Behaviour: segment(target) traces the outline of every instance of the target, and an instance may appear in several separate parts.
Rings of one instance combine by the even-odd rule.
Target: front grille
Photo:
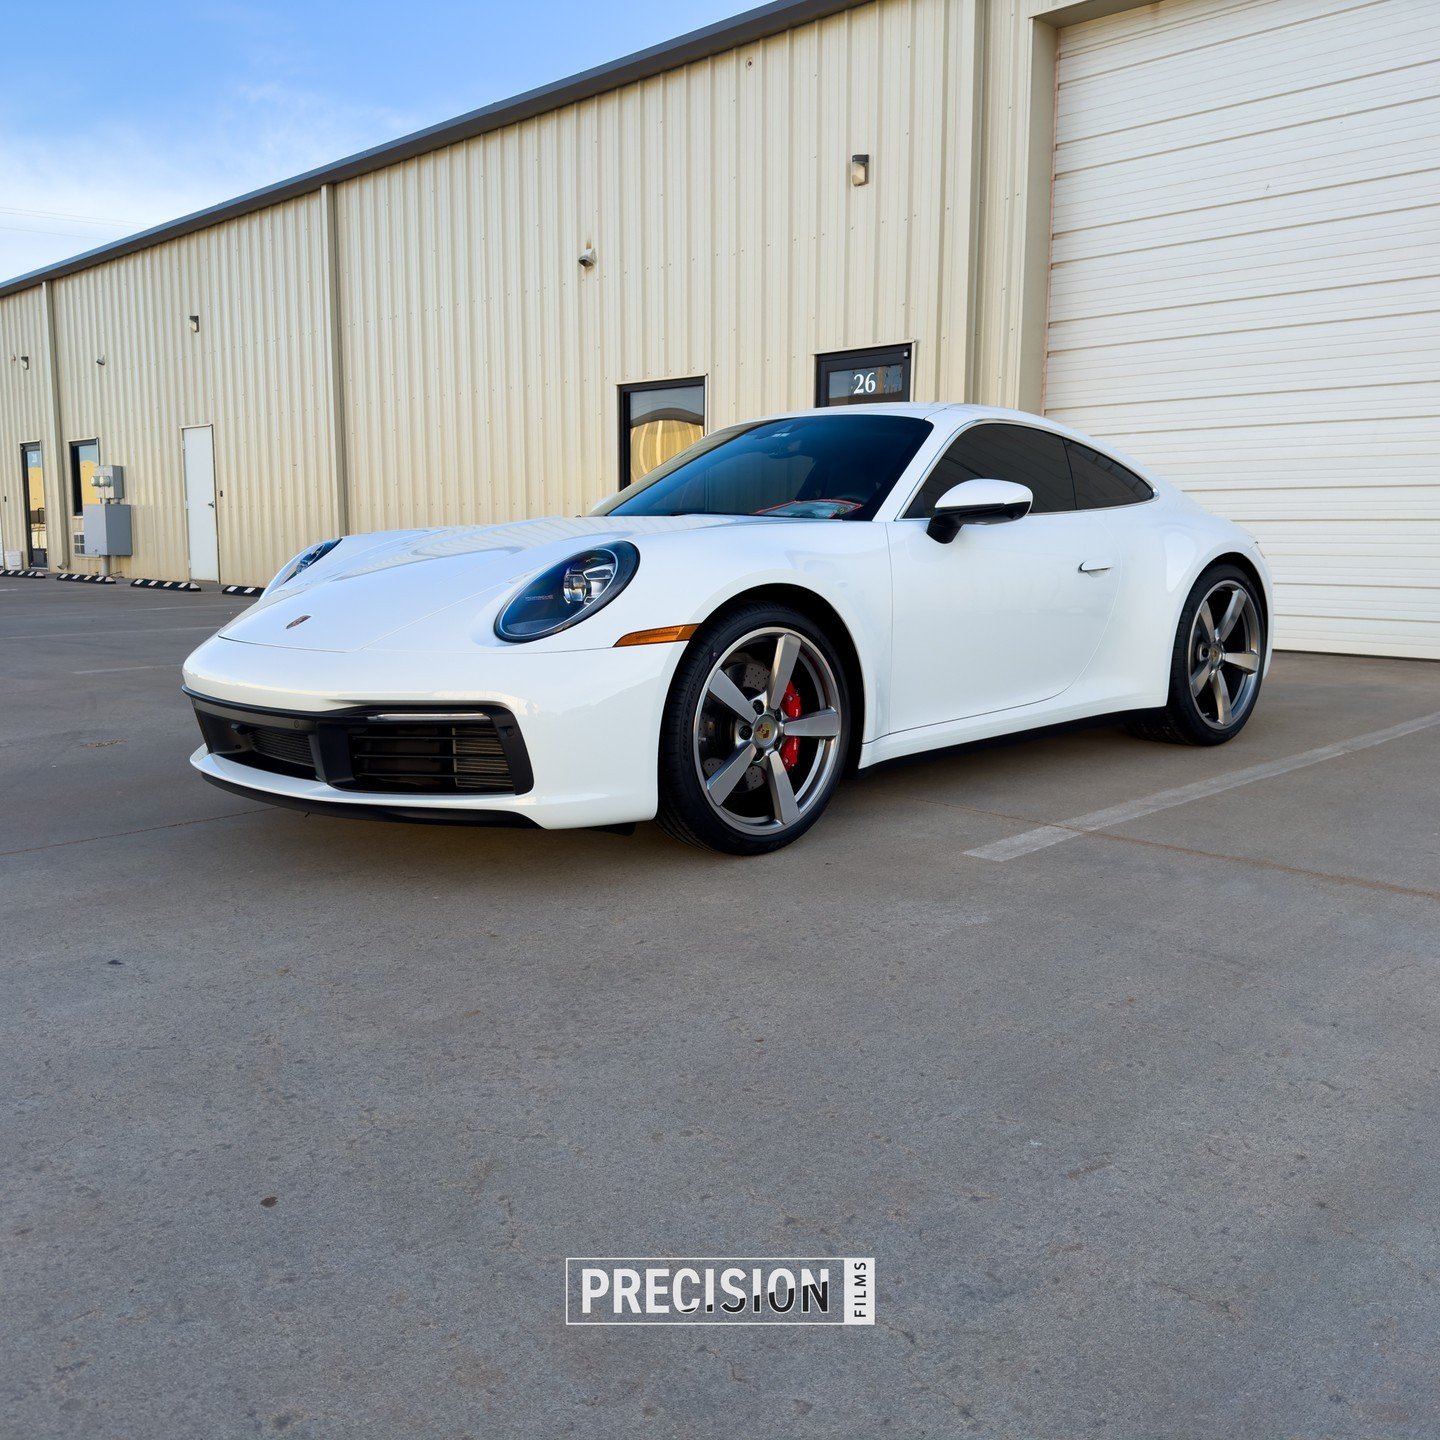
[[[191,696],[208,751],[234,762],[275,773],[309,777],[341,789],[396,794],[524,794],[533,787],[533,776],[518,725],[510,711],[488,706],[450,716],[427,711],[412,718],[405,713],[328,712],[322,716],[262,711]]]
[[[257,754],[280,765],[291,767],[314,778],[316,774],[310,733],[292,730],[285,730],[263,726],[255,726],[250,737]]]
[[[495,723],[488,720],[449,724],[432,723],[416,724],[391,723],[356,726],[349,731],[351,770],[356,788],[377,791],[404,791],[508,793],[514,790],[508,757]]]

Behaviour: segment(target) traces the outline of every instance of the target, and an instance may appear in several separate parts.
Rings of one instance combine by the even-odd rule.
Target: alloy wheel
[[[830,778],[841,761],[841,691],[829,660],[806,634],[773,625],[752,631],[734,643],[709,672],[692,722],[692,750],[697,775],[711,809],[730,827],[760,836],[790,828],[823,799]]]
[[[1227,729],[1248,712],[1258,687],[1261,658],[1259,651],[1261,629],[1256,604],[1248,589],[1237,580],[1225,579],[1213,586],[1201,602],[1191,628],[1188,656],[1190,690],[1201,718],[1212,729]]]

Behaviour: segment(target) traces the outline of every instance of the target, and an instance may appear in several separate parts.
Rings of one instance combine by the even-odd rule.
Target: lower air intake
[[[505,747],[493,720],[446,724],[427,723],[410,725],[393,723],[354,726],[350,731],[350,757],[354,788],[372,791],[478,793],[512,793],[515,787]]]

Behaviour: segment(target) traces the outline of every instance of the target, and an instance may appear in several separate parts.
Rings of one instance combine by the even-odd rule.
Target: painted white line
[[[1045,825],[965,852],[969,857],[1001,862],[1092,832],[1123,824],[1151,814],[1381,744],[1440,724],[1440,711],[1380,731],[1169,790],[1050,825]]]
[[[170,669],[178,668],[175,662],[166,664],[144,665],[95,669],[75,670],[70,673],[77,675],[97,675],[151,670],[159,668]]]

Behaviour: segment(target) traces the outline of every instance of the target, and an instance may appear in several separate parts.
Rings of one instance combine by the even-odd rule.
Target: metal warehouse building
[[[1440,657],[1440,8],[1430,0],[807,0],[773,5],[0,286],[0,542],[10,564],[89,570],[80,517],[98,464],[122,465],[135,533],[117,574],[261,584],[301,545],[333,533],[579,512],[707,428],[777,408],[870,399],[963,399],[1045,411],[1120,446],[1259,535],[1278,579],[1278,641],[1292,648]]]

